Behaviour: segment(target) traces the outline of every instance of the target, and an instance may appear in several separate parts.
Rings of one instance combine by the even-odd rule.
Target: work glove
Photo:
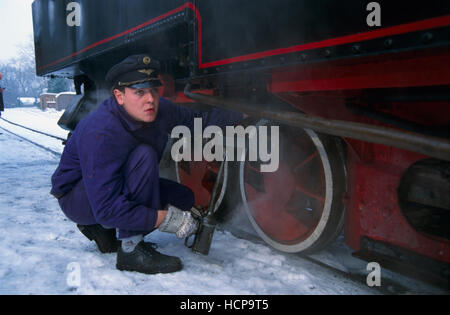
[[[184,211],[172,205],[168,205],[168,212],[165,218],[159,227],[159,231],[170,233],[174,233],[180,239],[188,237],[195,233],[197,230],[199,225],[199,221],[193,217],[190,211]]]
[[[181,239],[185,238],[190,236],[196,232],[198,228],[199,223],[196,219],[195,220],[191,214],[191,212],[183,211],[183,215],[184,219],[182,224],[178,230],[177,229],[176,236]]]

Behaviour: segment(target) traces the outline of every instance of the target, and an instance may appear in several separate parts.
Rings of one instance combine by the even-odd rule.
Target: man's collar
[[[112,96],[111,99],[112,108],[117,112],[121,120],[122,121],[123,121],[127,128],[128,129],[133,132],[146,126],[148,124],[146,123],[137,121],[130,116],[127,112],[124,107],[118,104],[114,96]]]

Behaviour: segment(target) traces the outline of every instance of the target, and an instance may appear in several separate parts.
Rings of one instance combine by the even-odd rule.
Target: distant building
[[[53,108],[59,111],[61,110],[65,110],[70,103],[73,98],[76,94],[77,93],[71,92],[64,92],[59,94],[51,93],[43,93],[40,97],[40,106],[41,110],[45,110],[48,108]]]
[[[55,108],[56,110],[56,98],[57,94],[53,93],[42,93],[40,97],[40,106],[41,110],[45,110],[48,108]]]

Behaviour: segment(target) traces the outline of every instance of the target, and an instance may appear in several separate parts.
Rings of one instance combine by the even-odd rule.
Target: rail
[[[63,142],[67,140],[68,139],[66,139],[53,135],[40,131],[24,126],[10,121],[2,117],[0,117],[0,119],[10,124],[26,129],[30,131],[44,135],[63,141]]]

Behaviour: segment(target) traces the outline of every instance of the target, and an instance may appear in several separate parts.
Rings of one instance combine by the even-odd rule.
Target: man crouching
[[[178,183],[159,177],[159,163],[168,140],[168,136],[173,128],[179,125],[185,125],[193,130],[194,118],[201,117],[207,126],[213,124],[221,126],[243,119],[240,113],[213,109],[206,113],[194,111],[177,105],[159,96],[158,89],[162,84],[158,78],[159,70],[159,62],[151,59],[148,55],[133,55],[111,68],[105,79],[112,88],[113,96],[101,103],[97,109],[80,122],[67,142],[58,167],[52,177],[52,194],[58,199],[61,209],[68,218],[76,223],[81,232],[89,239],[95,241],[100,251],[104,253],[117,252],[117,269],[121,270],[136,271],[149,274],[174,272],[182,269],[182,264],[179,258],[162,254],[155,250],[155,244],[142,241],[144,236],[158,228],[162,231],[176,234],[180,239],[195,233],[198,226],[190,211],[194,204],[194,196],[189,188]]]

